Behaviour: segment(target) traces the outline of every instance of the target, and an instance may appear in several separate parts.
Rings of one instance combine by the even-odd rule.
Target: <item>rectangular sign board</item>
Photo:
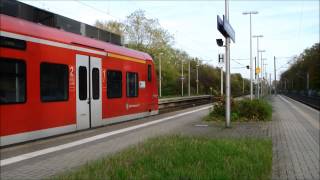
[[[235,33],[232,27],[229,23],[225,18],[223,15],[223,21],[219,16],[218,14],[217,16],[217,28],[221,34],[225,37],[227,37],[231,38],[234,43],[235,41]]]
[[[223,25],[223,21],[219,16],[218,14],[217,17],[217,28],[222,35],[226,37],[227,35],[225,30],[224,29]]]
[[[223,16],[223,26],[225,30],[228,35],[233,41],[234,43],[235,41],[235,33],[232,27],[229,23],[227,19],[226,20],[225,16]]]

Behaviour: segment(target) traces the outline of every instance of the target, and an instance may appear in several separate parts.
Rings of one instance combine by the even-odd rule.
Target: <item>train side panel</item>
[[[19,103],[1,104],[0,116],[1,121],[0,134],[2,136],[26,132],[75,124],[76,121],[75,116],[75,77],[72,71],[74,67],[74,52],[62,48],[52,47],[30,42],[27,42],[27,49],[24,51],[6,48],[1,48],[1,59],[5,59],[9,61],[20,60],[25,63],[26,71],[26,77],[25,81],[26,87],[25,98],[25,102]],[[41,99],[40,84],[40,66],[44,63],[51,65],[59,64],[67,66],[68,80],[68,96],[65,100],[57,101],[45,101]]]
[[[101,88],[102,105],[101,123],[94,123],[90,122],[87,128],[148,116],[158,113],[158,103],[157,80],[154,65],[151,58],[142,58],[150,56],[143,53],[87,38],[19,20],[11,17],[0,15],[0,19],[5,23],[1,24],[1,38],[15,38],[26,43],[26,48],[24,49],[6,47],[1,43],[0,52],[1,73],[0,82],[0,134],[1,146],[50,136],[78,130],[77,115],[82,112],[77,112],[77,82],[78,78],[76,63],[78,54],[92,58],[101,59]],[[113,71],[120,72],[121,78],[110,79]],[[14,42],[9,42],[8,46],[15,46]],[[10,101],[17,98],[19,102]],[[89,105],[91,99],[87,99]],[[18,27],[23,25],[24,29]],[[53,35],[48,36],[48,32]],[[25,85],[25,89],[20,88]]]

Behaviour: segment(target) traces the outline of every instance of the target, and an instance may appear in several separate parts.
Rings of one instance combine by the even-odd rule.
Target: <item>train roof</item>
[[[1,14],[0,13],[0,27],[1,31],[6,31],[19,34],[26,35],[34,37],[58,42],[68,44],[76,44],[88,47],[94,49],[98,49],[103,50],[110,53],[113,53],[134,58],[145,60],[152,60],[152,58],[149,54],[131,49],[122,46],[118,46],[113,44],[90,38],[79,35],[50,27],[44,25],[38,24],[21,19]]]

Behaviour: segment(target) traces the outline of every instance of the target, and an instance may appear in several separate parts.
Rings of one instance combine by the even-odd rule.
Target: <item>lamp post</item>
[[[261,38],[264,36],[262,35],[255,35],[251,37],[256,38],[257,38],[257,67],[259,67],[259,38]],[[257,91],[257,97],[259,100],[259,92],[260,94],[259,89],[259,72],[257,75],[257,89],[256,87]]]
[[[183,68],[183,59],[181,59],[181,96],[185,95],[184,94],[183,90],[184,86],[184,81],[183,83],[184,79]]]
[[[263,79],[264,75],[264,67],[262,53],[267,52],[264,50],[258,50],[258,53],[260,53],[260,59],[261,63],[260,61],[261,71],[261,79]],[[262,95],[263,91],[263,86],[262,88],[263,84],[260,84],[260,95]],[[262,83],[261,81],[260,83]]]
[[[274,55],[274,93],[276,96],[277,92],[277,86],[276,73],[276,58]]]
[[[188,96],[192,95],[191,94],[191,84],[190,86],[191,82],[190,84],[191,76],[190,78],[191,75],[190,70],[191,72],[190,61],[189,59],[188,64]]]
[[[258,12],[256,11],[247,11],[249,12],[244,12],[241,14],[245,15],[249,15],[250,19],[250,98],[252,101],[253,97],[253,66],[252,51],[252,30],[251,15],[254,14],[258,14]]]
[[[199,78],[198,73],[199,63],[197,60],[196,69],[196,79],[197,77],[196,82],[196,93],[198,96],[199,92],[198,90],[199,82]]]
[[[159,55],[159,97],[163,96],[162,95],[161,80],[162,82],[161,71],[161,56],[163,55],[162,51]]]

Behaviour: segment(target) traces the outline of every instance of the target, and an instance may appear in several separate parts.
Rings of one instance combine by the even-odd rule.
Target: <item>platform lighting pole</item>
[[[244,78],[242,78],[242,91],[244,95]]]
[[[245,12],[241,13],[244,15],[248,15],[249,13],[250,21],[250,98],[252,101],[253,97],[253,66],[252,51],[252,30],[251,15],[254,14],[258,14],[258,12],[256,11],[248,11],[250,12]]]
[[[230,66],[230,39],[228,36],[225,40],[226,44],[225,48],[226,64],[226,113],[225,111],[226,119],[226,126],[227,128],[231,126],[230,123],[230,115],[231,111],[230,102]],[[230,22],[229,17],[229,0],[225,0],[225,16],[226,20]]]
[[[259,50],[260,54],[261,71],[261,77],[260,92],[261,96],[263,95],[264,91],[263,87],[264,88],[265,88],[264,85],[265,81],[264,83],[265,75],[265,70],[264,66],[265,67],[264,65],[263,52],[265,52],[265,50]]]
[[[197,60],[196,69],[196,79],[197,77],[196,82],[196,87],[197,85],[196,90],[196,94],[198,95],[199,94],[198,89],[199,84],[199,80],[198,77],[199,79],[198,72],[199,64]]]
[[[221,97],[222,97],[224,93],[223,92],[223,81],[224,77],[223,68],[223,64],[221,67],[221,82],[220,80],[221,84],[221,88],[220,86],[221,93]]]
[[[270,91],[269,93],[271,96],[272,88],[271,76],[271,72],[269,75],[269,89]]]
[[[274,86],[274,93],[276,96],[277,92],[277,87],[276,74],[276,58],[274,55],[274,83],[275,81]]]
[[[257,75],[256,71],[257,65],[257,59],[255,56],[255,83],[257,83]],[[255,95],[257,99],[257,86],[255,89]]]
[[[307,91],[310,91],[309,90],[309,72],[307,72]],[[308,93],[310,92],[306,92]]]
[[[184,82],[183,84],[184,79],[183,68],[183,59],[181,59],[181,96],[185,95],[184,94],[183,90],[184,86]]]
[[[161,56],[163,55],[162,51],[159,55],[159,97],[163,96],[162,95],[162,90],[161,83],[162,79],[161,72]]]
[[[191,94],[191,90],[190,87],[191,89],[190,84],[190,78],[191,80],[190,74],[191,76],[190,69],[191,71],[190,63],[190,59],[188,62],[188,96],[192,95]]]
[[[251,37],[256,38],[257,38],[257,60],[256,58],[257,62],[257,67],[259,67],[259,38],[261,38],[264,36],[262,35],[255,35]],[[259,83],[259,73],[257,73],[257,96],[258,100],[260,96]]]

